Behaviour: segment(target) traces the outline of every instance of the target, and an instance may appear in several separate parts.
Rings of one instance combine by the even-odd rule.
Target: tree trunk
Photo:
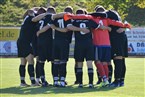
[[[48,0],[47,5],[48,8],[50,5],[50,1],[52,0]]]

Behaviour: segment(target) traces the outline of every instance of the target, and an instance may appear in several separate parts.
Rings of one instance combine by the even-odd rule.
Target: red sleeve
[[[108,17],[107,19],[108,25],[111,25],[120,27],[124,28],[124,24],[121,22],[109,19]]]
[[[64,17],[65,22],[66,21],[70,19],[82,19],[80,20],[85,19],[92,19],[94,18],[90,15],[75,15],[69,14],[65,14]]]

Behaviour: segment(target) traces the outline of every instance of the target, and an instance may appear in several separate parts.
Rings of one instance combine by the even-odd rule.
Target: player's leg
[[[96,62],[98,61],[96,60],[99,60],[99,58],[98,54],[99,56],[98,47],[95,47],[95,59],[94,63],[96,67],[96,71],[98,80],[96,84],[100,84],[102,81],[101,74],[100,76],[99,71],[97,67],[97,64],[100,64]]]
[[[36,64],[35,68],[36,76],[36,82],[40,84],[41,84],[40,80],[40,76],[39,65],[40,63],[39,62],[38,55],[36,58]]]
[[[67,72],[66,68],[67,62],[66,61],[62,61],[61,59],[60,64],[59,70],[60,78],[60,85],[61,87],[65,87],[66,85],[65,81]]]
[[[82,71],[83,66],[83,62],[76,62],[78,63],[78,67],[77,72],[78,76],[79,86],[77,87],[83,87],[83,69]]]
[[[55,60],[54,59],[52,68],[53,80],[53,85],[54,87],[58,87],[59,85],[59,72],[58,71],[59,67],[58,69],[60,62],[59,60]]]
[[[67,41],[62,41],[62,43],[60,45],[60,70],[59,68],[60,72],[59,70],[60,74],[60,86],[65,87],[66,85],[66,81],[65,81],[67,73],[67,67],[66,69],[68,59],[69,57],[69,42]],[[63,44],[63,45],[62,46],[62,44]]]
[[[122,47],[123,45],[123,41],[122,40],[124,39],[112,39],[111,42],[112,40],[111,44],[112,48],[112,53],[114,65],[114,78],[115,80],[109,85],[112,87],[116,87],[120,86],[120,80],[122,72],[123,67],[122,63],[123,65],[123,51],[122,53],[123,49]]]
[[[74,84],[79,84],[78,79],[77,68],[78,70],[78,63],[76,61],[75,64],[74,68],[75,76],[76,80],[75,80]]]
[[[59,42],[56,40],[54,40],[52,50],[52,58],[53,62],[52,60],[53,65],[52,63],[53,66],[51,67],[53,78],[53,85],[54,87],[58,87],[59,85],[59,70],[60,60],[59,59],[60,53],[59,46],[58,48]]]
[[[25,72],[26,72],[25,68],[27,61],[26,57],[31,53],[32,53],[32,51],[30,45],[18,39],[17,43],[18,51],[18,57],[20,57],[21,63],[19,68],[19,72],[21,81],[21,85],[19,86],[28,86],[25,81]]]
[[[26,58],[26,59],[28,62],[28,73],[30,77],[31,82],[31,86],[39,86],[39,84],[37,84],[35,80],[34,67],[34,56],[30,53]]]
[[[21,82],[20,86],[28,86],[28,85],[25,81],[25,74],[26,70],[25,69],[27,62],[28,61],[24,58],[20,58],[21,63],[19,67],[19,73]]]
[[[88,72],[89,82],[89,87],[92,88],[93,88],[93,79],[94,73],[93,68],[92,61],[87,61]]]
[[[81,42],[80,43],[78,42],[75,43],[74,54],[75,61],[77,64],[77,68],[78,66],[77,71],[77,77],[79,85],[79,87],[83,87],[83,70],[82,69],[85,56],[85,49]]]
[[[93,78],[94,74],[92,62],[93,62],[94,59],[95,61],[95,52],[94,45],[93,44],[88,42],[88,45],[86,46],[87,48],[85,52],[86,52],[86,58],[88,70],[89,84],[89,88],[93,88]],[[84,48],[85,48],[85,47],[84,46]]]
[[[122,67],[122,71],[120,81],[120,86],[124,86],[124,82],[125,78],[126,70],[125,58],[123,58],[122,66],[123,65]]]
[[[123,59],[122,66],[123,64],[122,71],[120,82],[120,86],[124,86],[125,77],[126,71],[126,66],[125,57],[128,57],[128,42],[126,34],[124,37],[124,43],[122,47],[123,49]]]
[[[111,76],[112,78],[111,72],[112,74],[111,70],[112,68],[111,67],[113,66],[110,66],[112,65],[108,66],[111,61],[111,47],[102,47],[103,53],[102,59],[103,63],[102,61],[105,72],[107,78],[108,78],[108,82],[110,80],[111,81],[111,78],[109,78]],[[110,73],[109,71],[110,69]],[[110,74],[110,75],[109,76],[109,74]],[[111,83],[112,82],[110,82],[110,83]]]
[[[109,63],[108,61],[108,66],[109,72],[108,76],[109,80],[108,78],[109,83],[111,83],[112,79],[113,68],[110,61]]]

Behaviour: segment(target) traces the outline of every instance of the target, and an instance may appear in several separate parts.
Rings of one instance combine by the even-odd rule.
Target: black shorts
[[[110,62],[111,60],[111,47],[97,47],[96,45],[95,50],[95,60],[97,61],[98,60],[102,62]]]
[[[33,54],[33,51],[31,43],[22,41],[21,40],[17,40],[17,44],[18,52],[18,57],[21,57],[26,58],[29,54]]]
[[[52,61],[52,40],[47,38],[46,40],[46,38],[42,40],[38,38],[38,43],[37,41],[38,45],[38,57],[39,61],[47,61],[45,60],[49,61],[47,62]]]
[[[122,37],[117,37],[113,38],[115,37],[111,38],[110,37],[111,45],[111,58],[115,58],[113,57],[119,56],[128,57],[128,41],[126,36]]]
[[[53,51],[52,56],[53,60],[57,60],[56,59],[63,61],[68,61],[69,53],[69,41],[67,40],[55,39],[53,42],[53,48],[52,53]]]
[[[85,58],[87,62],[88,61],[90,60],[91,61],[92,59],[93,61],[95,56],[93,55],[95,55],[94,52],[94,46],[92,42],[93,41],[89,42],[77,42],[75,43],[74,54],[75,61],[79,62],[83,62]]]

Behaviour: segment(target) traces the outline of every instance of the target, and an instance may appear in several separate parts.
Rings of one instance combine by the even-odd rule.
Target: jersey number
[[[103,26],[103,21],[101,20],[100,19],[99,24]]]
[[[24,19],[24,21],[22,22],[22,26],[26,20],[29,16],[27,15]]]
[[[39,21],[40,25],[39,30],[41,30],[44,25],[44,21],[42,20]]]
[[[64,23],[63,19],[59,19],[58,21],[59,25],[60,28],[64,28]]]
[[[80,28],[86,28],[86,24],[84,23],[80,23]],[[80,32],[82,35],[87,34],[81,31]]]

